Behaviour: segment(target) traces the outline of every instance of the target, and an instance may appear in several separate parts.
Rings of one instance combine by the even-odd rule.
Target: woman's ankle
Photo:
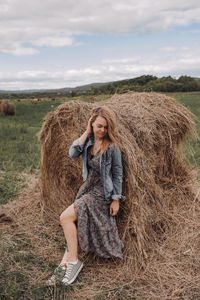
[[[66,264],[68,262],[76,262],[78,260],[78,256],[76,256],[72,255],[74,256],[70,255],[72,256],[68,255],[64,257],[63,258],[61,261],[60,265]]]
[[[68,257],[70,258],[67,258],[66,262],[74,262],[78,261],[78,258],[72,257]]]

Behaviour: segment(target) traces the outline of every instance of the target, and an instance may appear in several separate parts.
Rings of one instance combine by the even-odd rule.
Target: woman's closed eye
[[[103,127],[105,126],[99,125],[96,126],[99,128],[103,128],[104,127],[104,129],[108,129],[108,126]]]

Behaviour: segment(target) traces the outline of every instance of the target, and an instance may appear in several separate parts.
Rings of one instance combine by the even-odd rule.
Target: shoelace
[[[73,266],[73,264],[69,264],[68,263],[67,268],[64,278],[68,279],[72,270]]]

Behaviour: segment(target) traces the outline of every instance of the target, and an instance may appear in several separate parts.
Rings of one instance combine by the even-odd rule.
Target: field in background
[[[24,100],[20,102],[11,101],[15,103],[17,113],[15,117],[10,117],[0,116],[0,206],[14,199],[20,190],[26,187],[28,178],[33,174],[37,177],[39,174],[40,148],[40,144],[38,140],[38,134],[44,121],[45,115],[63,102],[72,99],[65,99],[61,100],[45,100],[32,105],[29,100]],[[46,288],[36,291],[31,291],[29,286],[22,287],[27,280],[21,275],[10,271],[10,276],[6,278],[7,282],[6,286],[1,284],[4,280],[5,274],[5,269],[9,275],[9,262],[6,260],[0,269],[0,293],[6,296],[2,299],[19,299],[19,294],[22,298],[23,290],[29,291],[29,299],[43,299],[47,295]],[[200,135],[200,92],[194,92],[190,93],[180,93],[166,94],[172,97],[185,106],[194,114],[196,122],[198,135]],[[184,148],[186,159],[196,168],[200,168],[200,140],[198,137],[197,141],[192,141],[189,146]],[[32,263],[39,267],[43,267],[44,263],[38,256],[23,257],[15,254],[16,263],[28,266]],[[0,247],[1,257],[9,257],[9,253],[13,253],[24,248],[28,247],[28,241],[24,240],[24,244],[21,244],[22,240],[20,238],[18,242],[16,239],[14,248],[6,246],[7,248]],[[77,97],[72,100],[77,100],[90,101],[90,97]],[[104,95],[96,97],[100,100],[108,98],[109,96]],[[57,298],[52,297],[47,299],[60,299],[61,289]],[[102,297],[97,299],[107,299]]]
[[[29,100],[24,100],[20,102],[13,101],[16,107],[16,116],[12,117],[1,115],[0,118],[0,187],[0,204],[3,204],[14,198],[21,188],[25,187],[25,174],[37,173],[39,169],[40,145],[36,134],[40,131],[44,116],[56,106],[60,104],[61,100],[57,102],[53,101],[46,101],[40,102],[35,105],[30,104]]]
[[[190,146],[185,147],[185,154],[187,159],[194,167],[199,169],[200,167],[200,92],[189,92],[187,93],[167,93],[167,95],[177,100],[177,101],[185,106],[193,113],[196,124],[196,126],[198,137],[196,141],[192,141]]]

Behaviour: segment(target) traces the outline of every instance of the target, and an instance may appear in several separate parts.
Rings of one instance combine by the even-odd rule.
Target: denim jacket
[[[125,201],[125,196],[121,195],[122,189],[122,183],[123,169],[122,165],[121,152],[119,146],[114,147],[113,144],[109,144],[107,151],[100,155],[100,171],[101,181],[104,188],[105,197],[107,201],[112,202],[112,200],[118,200]],[[71,158],[76,158],[82,155],[82,172],[83,180],[85,181],[88,175],[87,160],[88,147],[94,144],[94,137],[91,133],[90,135],[86,140],[84,144],[80,145],[78,144],[79,139],[76,139],[72,144],[69,149],[69,154]]]

